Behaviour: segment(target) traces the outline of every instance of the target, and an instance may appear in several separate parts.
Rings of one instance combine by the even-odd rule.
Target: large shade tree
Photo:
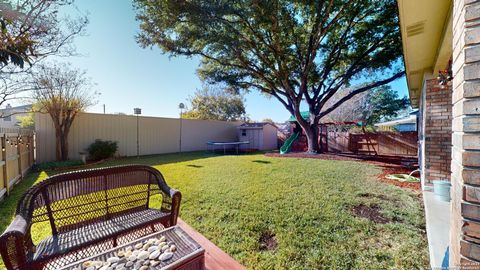
[[[139,44],[145,47],[158,46],[169,55],[200,56],[201,64],[198,71],[201,77],[211,83],[225,83],[235,91],[256,89],[278,100],[297,120],[307,136],[309,153],[319,152],[318,135],[318,123],[320,119],[344,102],[357,94],[388,83],[404,75],[401,59],[401,49],[396,0],[328,0],[306,1],[279,0],[275,1],[222,0],[214,1],[207,0],[189,1],[167,0],[134,0],[141,31],[137,37]],[[338,93],[347,89],[351,92],[327,108],[326,103]],[[301,117],[301,107],[306,107],[309,112],[308,120]]]
[[[245,108],[244,101],[242,96],[226,92],[220,89],[210,88],[204,88],[196,91],[194,95],[190,99],[190,109],[183,114],[183,118],[192,119],[214,120],[227,121],[233,121],[240,120],[245,117]]]

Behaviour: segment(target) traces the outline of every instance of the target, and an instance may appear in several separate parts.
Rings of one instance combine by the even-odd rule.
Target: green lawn
[[[101,166],[136,163],[153,165],[163,173],[169,185],[181,191],[183,195],[180,217],[249,269],[422,269],[428,266],[427,242],[424,232],[424,215],[418,195],[411,191],[402,189],[376,181],[374,176],[380,172],[379,168],[363,163],[348,161],[331,161],[315,159],[273,158],[258,154],[231,156],[217,156],[196,152],[194,153],[176,154],[124,159],[109,162]],[[31,174],[15,188],[10,197],[0,203],[0,230],[4,230],[13,216],[16,202],[23,191],[34,182],[43,180],[51,171],[38,174]],[[352,208],[358,205],[378,208],[383,217],[391,221],[384,224],[376,223],[352,214]],[[37,227],[33,233],[36,239],[44,237],[47,231]],[[260,242],[266,239],[270,239],[268,248]]]

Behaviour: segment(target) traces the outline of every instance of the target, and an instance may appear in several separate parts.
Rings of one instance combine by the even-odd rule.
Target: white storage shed
[[[278,149],[278,145],[277,132],[278,128],[273,124],[264,122],[266,123],[247,123],[243,124],[238,127],[238,135],[239,141],[249,141],[250,143],[246,145],[242,145],[241,149],[269,150]]]

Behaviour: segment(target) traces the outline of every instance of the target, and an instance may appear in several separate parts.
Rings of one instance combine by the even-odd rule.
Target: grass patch
[[[180,217],[249,269],[423,269],[428,267],[428,254],[424,228],[423,210],[416,194],[375,180],[375,175],[380,173],[380,169],[364,163],[348,161],[334,161],[314,159],[276,158],[256,154],[233,156],[219,156],[197,152],[122,159],[106,162],[101,166],[137,163],[152,165],[161,171],[170,185],[183,193]],[[12,195],[0,204],[0,214],[3,218],[0,222],[0,229],[4,230],[13,216],[18,198],[28,186],[45,178],[47,173],[31,174],[14,189]],[[377,223],[367,218],[356,216],[351,210],[360,205],[373,209],[389,222]],[[41,239],[49,233],[45,226],[37,226],[33,232],[35,239]]]

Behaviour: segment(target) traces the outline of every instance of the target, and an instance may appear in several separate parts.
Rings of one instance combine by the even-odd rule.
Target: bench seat
[[[156,209],[147,209],[141,211],[120,215],[114,217],[108,220],[91,223],[85,226],[55,235],[49,237],[41,241],[36,247],[36,252],[32,256],[34,261],[65,254],[80,247],[82,247],[109,239],[122,232],[126,232],[133,229],[144,227],[145,224],[149,224],[156,220],[168,218],[169,214]]]

